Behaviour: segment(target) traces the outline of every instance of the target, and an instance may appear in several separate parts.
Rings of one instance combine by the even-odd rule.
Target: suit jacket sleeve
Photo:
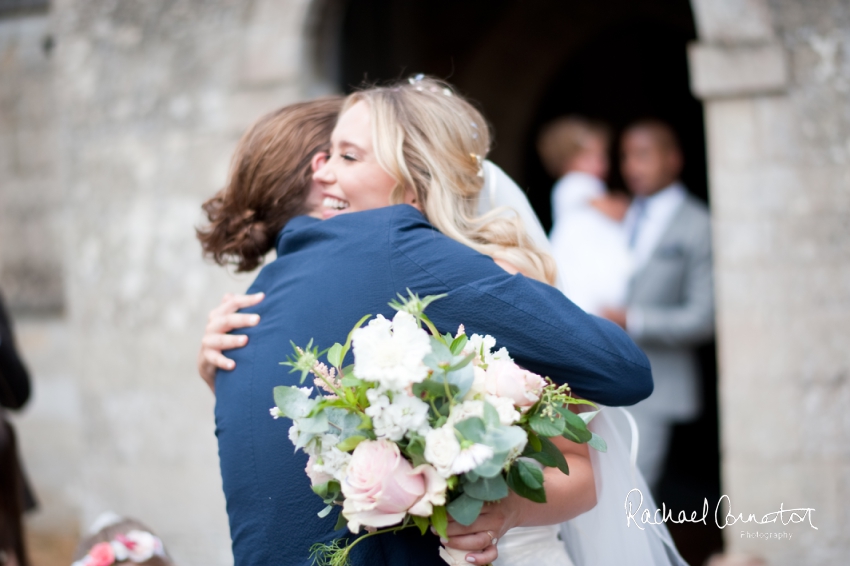
[[[641,320],[637,328],[630,328],[629,332],[635,340],[642,344],[652,343],[676,347],[691,346],[710,339],[714,332],[714,294],[710,221],[706,214],[696,225],[687,247],[687,254],[683,301],[675,305],[642,305],[629,308],[629,317],[636,315]]]
[[[650,366],[646,357],[622,329],[606,320],[587,314],[571,302],[558,289],[517,275],[484,280],[450,294],[451,301],[442,306],[452,309],[456,316],[466,308],[470,310],[459,318],[467,322],[467,331],[494,335],[497,339],[497,347],[506,347],[518,364],[538,374],[550,377],[558,383],[568,383],[576,395],[610,406],[630,405],[649,397],[653,388]]]
[[[28,399],[30,394],[30,383],[27,371],[19,357],[16,350],[9,320],[1,298],[0,300],[0,406],[15,409],[22,407]]]

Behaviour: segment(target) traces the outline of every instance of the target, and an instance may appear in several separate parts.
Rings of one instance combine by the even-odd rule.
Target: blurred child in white
[[[538,140],[538,150],[545,166],[551,175],[559,178],[552,191],[552,213],[553,225],[550,235],[553,255],[558,265],[561,287],[572,301],[589,313],[599,315],[605,308],[623,308],[632,263],[622,222],[629,205],[629,199],[625,195],[608,191],[605,182],[609,169],[608,153],[611,140],[610,130],[604,124],[576,116],[569,116],[553,121],[543,129]]]

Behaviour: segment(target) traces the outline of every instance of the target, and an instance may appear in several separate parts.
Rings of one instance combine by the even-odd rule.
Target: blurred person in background
[[[656,489],[665,462],[673,424],[694,420],[700,413],[702,400],[696,347],[710,339],[714,332],[714,306],[710,218],[707,207],[688,193],[679,178],[683,165],[683,157],[676,135],[669,125],[656,119],[637,121],[626,129],[621,140],[621,171],[627,187],[634,198],[623,223],[634,264],[624,309],[603,309],[601,314],[624,328],[649,357],[656,388],[651,396],[630,409],[638,423],[640,434],[638,465],[651,488]]]
[[[553,225],[550,235],[552,252],[558,266],[561,286],[567,296],[585,311],[598,316],[604,308],[622,308],[625,303],[626,290],[631,268],[631,259],[622,223],[629,205],[628,196],[608,191],[605,181],[609,171],[608,153],[611,139],[610,130],[605,124],[576,116],[568,116],[556,120],[545,126],[538,140],[538,150],[544,164],[551,175],[559,178],[552,191],[552,207]]]
[[[34,506],[34,502],[25,482],[19,461],[14,430],[4,415],[5,409],[21,409],[30,397],[30,382],[29,375],[17,352],[8,315],[0,296],[0,565],[19,566],[27,566],[28,563],[24,546],[22,516],[24,511]]]
[[[136,520],[120,516],[110,511],[100,515],[90,528],[87,536],[80,542],[74,556],[73,566],[108,566],[112,564],[125,563],[141,564],[148,566],[173,566],[173,562],[165,550],[163,543],[147,526]]]

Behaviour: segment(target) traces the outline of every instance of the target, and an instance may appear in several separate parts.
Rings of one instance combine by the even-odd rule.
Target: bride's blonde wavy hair
[[[342,112],[363,100],[370,108],[373,144],[378,163],[398,183],[391,195],[391,204],[403,203],[407,189],[411,188],[427,219],[443,234],[482,253],[510,264],[527,276],[554,285],[556,276],[556,266],[551,256],[538,248],[527,234],[520,218],[516,213],[508,217],[504,215],[505,210],[496,209],[482,216],[477,215],[479,196],[484,185],[483,162],[490,148],[490,137],[487,124],[482,115],[468,102],[453,92],[446,83],[422,76],[412,80],[383,87],[375,87],[353,93],[344,102]]]

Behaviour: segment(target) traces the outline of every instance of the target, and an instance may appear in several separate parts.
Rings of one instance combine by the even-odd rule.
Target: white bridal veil
[[[606,441],[609,449],[604,454],[590,449],[597,491],[597,504],[594,509],[561,525],[561,535],[568,553],[576,566],[616,565],[621,566],[688,566],[678,553],[665,525],[644,524],[640,522],[641,513],[647,509],[652,515],[657,508],[648,488],[635,464],[638,447],[638,430],[630,414],[624,409],[603,407],[602,411],[591,421],[589,427]],[[490,161],[484,161],[485,185],[479,201],[479,213],[483,214],[499,207],[509,207],[519,215],[528,233],[538,246],[545,250],[550,248],[546,234],[523,192],[510,177]],[[511,566],[510,552],[504,561],[500,559],[497,563]],[[537,563],[552,563],[545,559]]]

